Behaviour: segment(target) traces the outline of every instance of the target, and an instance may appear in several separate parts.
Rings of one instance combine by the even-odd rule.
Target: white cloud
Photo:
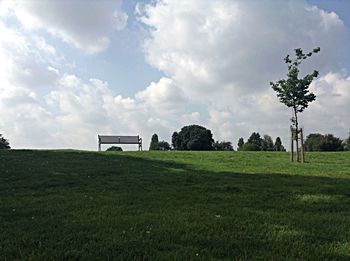
[[[91,54],[105,50],[108,46],[110,42],[109,36],[116,30],[120,32],[126,25],[128,17],[126,13],[121,10],[121,1],[117,0],[110,0],[100,1],[88,0],[58,1],[53,0],[39,1],[18,0],[13,2],[12,8],[16,16],[24,27],[30,30],[44,29],[53,35],[58,37],[68,43]]]
[[[165,111],[180,111],[185,105],[185,98],[182,90],[179,88],[177,86],[172,79],[167,78],[163,77],[157,82],[152,82],[147,88],[143,90],[138,92],[135,96],[137,100],[143,102],[147,106],[153,108],[157,111],[161,113]]]

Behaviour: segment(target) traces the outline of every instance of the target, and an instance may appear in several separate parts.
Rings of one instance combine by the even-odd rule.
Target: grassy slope
[[[308,164],[289,164],[287,153],[213,152],[142,152],[102,153],[67,151],[0,151],[0,259],[54,259],[71,258],[92,259],[157,260],[241,260],[265,259],[272,260],[291,259],[311,259],[315,260],[330,259],[348,260],[350,256],[350,153],[319,153],[307,154]]]

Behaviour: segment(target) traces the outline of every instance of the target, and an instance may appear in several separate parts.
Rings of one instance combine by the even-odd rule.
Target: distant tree
[[[333,137],[335,136],[331,134],[323,135],[318,133],[314,133],[309,135],[308,135],[306,140],[305,143],[305,150],[308,151],[340,151],[344,150],[344,144],[343,144],[341,139],[336,137]]]
[[[171,148],[169,143],[165,141],[161,141],[159,142],[158,143],[157,150],[161,150],[166,151],[170,150]]]
[[[242,150],[244,144],[244,140],[241,136],[241,138],[239,138],[238,142],[237,146],[238,144],[238,150]]]
[[[174,132],[172,136],[172,145],[175,151],[176,150],[181,150],[181,142],[180,137],[178,132]]]
[[[343,151],[344,149],[344,145],[341,139],[331,134],[326,134],[323,139],[323,143],[321,145],[320,151]]]
[[[315,70],[314,72],[303,77],[299,79],[299,65],[306,59],[314,54],[319,52],[321,48],[317,47],[311,52],[304,54],[301,48],[295,49],[295,60],[290,59],[290,55],[287,55],[284,60],[287,65],[288,69],[287,79],[278,80],[276,83],[270,82],[272,89],[276,92],[280,102],[293,109],[293,116],[291,120],[292,124],[292,128],[296,130],[296,135],[293,136],[296,142],[297,160],[299,162],[299,154],[298,135],[299,131],[298,114],[304,111],[308,106],[308,104],[316,99],[316,96],[312,93],[309,92],[309,87],[313,79],[317,77],[319,73]]]
[[[281,137],[277,137],[275,141],[274,147],[274,151],[286,151],[283,145],[282,146],[282,142],[280,138]]]
[[[149,150],[156,150],[159,148],[157,148],[159,141],[158,136],[157,134],[153,134],[152,138],[151,139]]]
[[[262,149],[262,139],[259,133],[253,132],[249,138],[245,144],[244,142],[244,144],[240,150],[245,151],[261,151]]]
[[[116,146],[112,146],[110,147],[105,151],[122,151],[124,150],[120,147]]]
[[[346,140],[345,138],[344,145],[345,149],[349,151],[350,151],[350,133],[349,131],[349,136]]]
[[[274,146],[273,141],[271,137],[272,136],[266,135],[264,135],[262,140],[261,143],[261,150],[266,151],[272,151],[274,150]]]
[[[4,138],[2,134],[0,134],[0,150],[3,149],[9,149],[11,148],[8,140]]]
[[[221,141],[223,142],[216,141],[213,145],[213,149],[219,151],[233,151],[233,147],[231,142]]]
[[[254,148],[254,151],[258,151],[261,150],[262,146],[262,139],[259,133],[257,132],[253,132],[246,143],[251,144],[254,146],[248,145],[246,146],[244,150],[247,150],[247,148]]]
[[[213,143],[214,141],[212,137],[213,136],[210,130],[198,125],[190,125],[188,126],[184,126],[179,133],[174,132],[172,137],[172,141],[174,149],[181,150],[213,150]]]
[[[313,133],[308,135],[305,141],[305,150],[308,151],[320,151],[320,148],[323,141],[323,135],[318,133]]]

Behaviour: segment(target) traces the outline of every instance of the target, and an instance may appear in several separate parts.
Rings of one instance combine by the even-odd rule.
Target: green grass
[[[92,260],[260,260],[350,260],[350,153],[311,153],[306,155],[309,163],[303,164],[290,163],[288,153],[220,152],[107,152],[101,153],[74,151],[0,151],[0,260],[22,259],[31,260],[71,259]]]

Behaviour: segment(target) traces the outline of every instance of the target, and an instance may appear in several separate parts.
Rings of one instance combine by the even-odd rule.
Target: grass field
[[[350,153],[307,153],[308,164],[290,164],[288,153],[246,152],[109,152],[100,153],[75,151],[0,151],[0,260],[24,259],[29,260],[73,259],[90,260],[291,260],[350,260]]]

